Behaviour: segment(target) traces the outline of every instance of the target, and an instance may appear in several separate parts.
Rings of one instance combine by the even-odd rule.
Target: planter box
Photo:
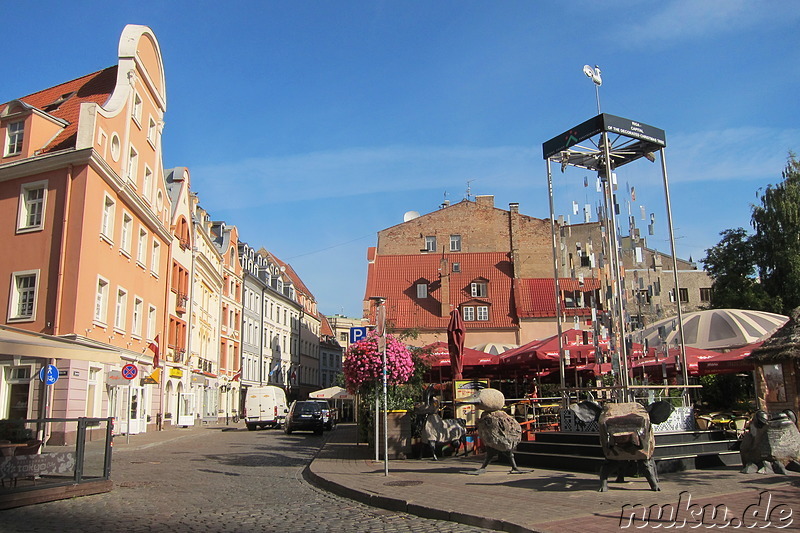
[[[388,437],[388,454],[390,458],[403,458],[410,457],[412,449],[412,440],[411,415],[405,411],[391,411],[387,413]],[[384,447],[382,414],[378,419],[379,425],[379,446],[380,456],[383,457]]]

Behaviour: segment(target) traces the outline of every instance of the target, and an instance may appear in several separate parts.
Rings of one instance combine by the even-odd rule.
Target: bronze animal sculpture
[[[672,412],[672,406],[666,402],[656,402],[647,408],[636,402],[626,403],[609,403],[602,408],[591,399],[578,404],[574,404],[570,408],[582,422],[587,423],[598,419],[601,446],[606,459],[601,467],[599,476],[601,483],[600,492],[606,492],[608,488],[608,479],[611,474],[617,473],[617,482],[623,482],[625,473],[628,468],[635,466],[639,473],[644,475],[653,491],[660,491],[656,466],[653,456],[655,445],[655,440],[652,424],[664,422]]]
[[[442,443],[451,443],[454,447],[456,456],[466,436],[466,424],[464,420],[458,419],[443,419],[439,413],[439,402],[433,395],[433,389],[429,388],[425,393],[424,403],[414,406],[414,414],[425,417],[420,432],[421,442],[429,446],[434,461],[438,460],[436,453],[436,445]],[[422,448],[418,457],[422,459]]]
[[[488,464],[502,453],[508,457],[512,467],[510,473],[516,474],[525,472],[517,467],[514,456],[514,452],[521,439],[522,430],[520,425],[513,417],[501,410],[504,406],[505,400],[504,396],[499,390],[487,388],[479,391],[469,403],[475,403],[484,411],[477,422],[478,434],[486,450],[486,456],[481,468],[469,473],[476,475],[484,473]]]
[[[742,437],[740,452],[742,463],[742,473],[772,473],[787,474],[787,470],[800,471],[800,433],[797,427],[797,416],[792,410],[785,410],[771,415],[761,410],[756,412],[749,424],[749,428]]]

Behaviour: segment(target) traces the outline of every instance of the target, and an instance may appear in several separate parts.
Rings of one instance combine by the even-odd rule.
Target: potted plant
[[[360,399],[359,438],[374,443],[375,399],[382,400],[383,394],[382,374],[383,370],[383,353],[379,348],[378,335],[371,334],[366,338],[352,345],[346,350],[343,370],[346,387],[352,392],[358,394]],[[392,335],[386,335],[387,392],[387,417],[389,421],[389,453],[396,456],[410,454],[411,436],[411,421],[407,410],[413,406],[413,401],[404,386],[414,374],[415,366],[411,351],[406,345]]]

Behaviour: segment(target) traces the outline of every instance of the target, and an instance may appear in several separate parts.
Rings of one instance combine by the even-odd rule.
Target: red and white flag
[[[154,354],[153,359],[153,366],[157,368],[160,366],[159,338],[159,335],[156,335],[155,339],[147,346]]]

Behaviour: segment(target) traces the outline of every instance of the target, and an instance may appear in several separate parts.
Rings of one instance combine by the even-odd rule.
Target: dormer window
[[[416,286],[416,294],[418,299],[423,299],[428,297],[428,285],[425,283],[417,283]]]
[[[5,156],[12,156],[20,154],[22,151],[24,135],[24,121],[19,121],[17,122],[9,123],[7,127],[7,139]]]
[[[488,282],[484,280],[476,280],[470,284],[470,293],[472,297],[477,298],[484,298],[488,296]]]

